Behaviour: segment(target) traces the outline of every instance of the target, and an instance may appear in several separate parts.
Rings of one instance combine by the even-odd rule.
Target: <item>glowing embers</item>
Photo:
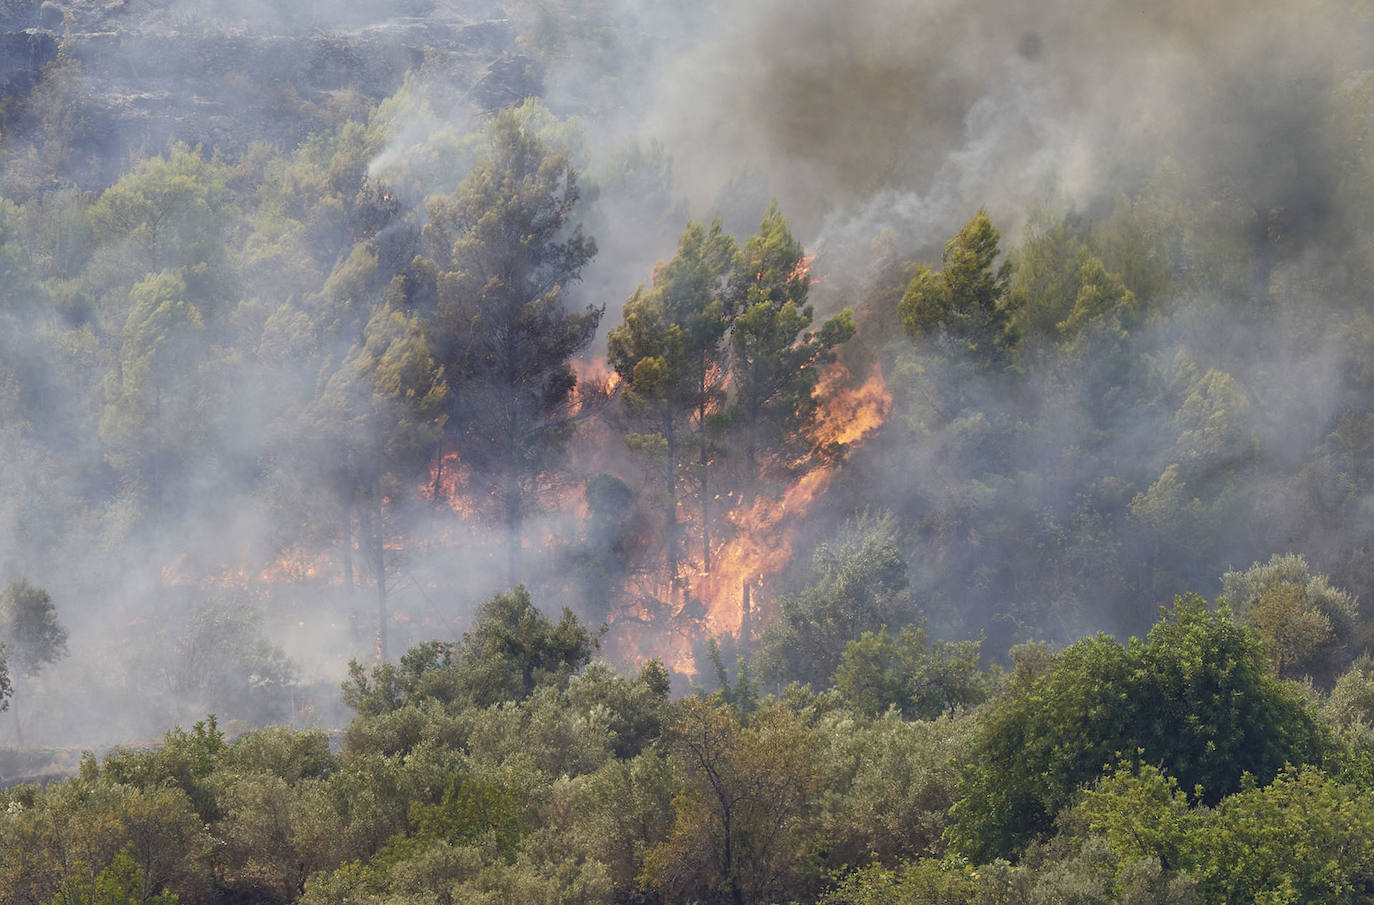
[[[331,556],[328,552],[321,554],[309,550],[302,545],[296,544],[287,548],[278,559],[262,570],[258,576],[258,582],[269,584],[286,582],[295,583],[303,583],[313,581],[322,574],[331,574]]]
[[[464,518],[471,518],[477,511],[470,487],[471,471],[456,451],[447,451],[431,467],[428,479],[419,486],[419,493],[427,502],[443,504]]]

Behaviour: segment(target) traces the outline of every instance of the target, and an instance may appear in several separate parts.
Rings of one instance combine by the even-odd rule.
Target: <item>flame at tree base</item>
[[[821,404],[821,414],[813,434],[818,450],[801,463],[806,469],[777,499],[758,497],[748,509],[728,516],[735,530],[733,536],[716,555],[716,566],[709,576],[703,576],[707,609],[706,627],[714,634],[741,636],[746,609],[746,587],[753,589],[748,603],[751,613],[751,632],[769,608],[757,598],[765,580],[785,567],[791,559],[793,543],[803,517],[828,488],[837,471],[838,462],[821,452],[825,447],[857,447],[884,423],[892,398],[878,367],[857,389],[845,386],[853,380],[848,368],[839,362],[829,368],[813,394]]]
[[[803,521],[837,475],[843,450],[859,448],[882,424],[892,402],[881,373],[876,369],[858,385],[847,367],[837,362],[826,369],[813,393],[821,411],[810,436],[811,451],[787,468],[792,481],[780,490],[759,494],[743,506],[737,494],[725,493],[712,508],[730,525],[713,539],[711,572],[683,558],[676,583],[667,578],[662,567],[648,572],[633,570],[609,615],[603,650],[638,666],[654,656],[679,675],[694,676],[705,639],[735,637],[742,652],[775,613],[774,592],[766,584],[788,565]],[[437,629],[436,637],[462,628],[459,614],[436,611],[427,598],[444,587],[414,578],[407,553],[432,567],[459,551],[468,564],[498,560],[502,542],[478,526],[489,506],[459,452],[449,449],[436,456],[424,478],[414,486],[414,497],[448,518],[439,518],[420,541],[387,530],[380,542],[391,574],[393,560],[407,567],[387,621],[402,629],[413,617],[404,607],[418,604],[416,626]],[[365,620],[365,589],[376,584],[376,564],[361,524],[354,518],[341,542],[295,543],[280,549],[272,561],[249,567],[196,567],[182,554],[162,570],[162,584],[251,589],[273,598],[275,588],[329,593],[343,616]],[[581,484],[558,487],[546,521],[528,522],[523,545],[555,552],[576,542],[569,526],[587,524],[589,504]],[[616,466],[603,458],[619,439],[612,426],[588,417],[591,461],[604,469]],[[627,536],[642,538],[626,555],[642,565],[654,556],[654,530],[646,520]],[[589,367],[586,404],[603,405],[614,388],[614,375],[606,376]],[[545,607],[556,607],[573,588],[567,574],[544,575]],[[679,524],[686,528],[698,513],[683,507],[679,511]],[[241,561],[257,558],[245,549]],[[403,576],[392,573],[389,584]]]

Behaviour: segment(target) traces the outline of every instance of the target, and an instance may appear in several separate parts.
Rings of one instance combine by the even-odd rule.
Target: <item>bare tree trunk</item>
[[[388,657],[388,649],[387,626],[388,622],[385,556],[385,542],[383,500],[378,486],[377,491],[377,511],[374,537],[377,598],[377,655],[379,662],[385,662]]]
[[[676,468],[676,441],[674,425],[671,416],[665,420],[664,430],[666,443],[666,458],[664,476],[667,500],[665,511],[666,568],[671,588],[676,589],[681,586],[679,557],[678,553],[680,529],[677,517]]]
[[[440,504],[440,489],[442,485],[442,479],[444,468],[444,431],[441,427],[436,452],[436,463],[434,471],[434,477],[431,487],[431,500],[436,509]]]
[[[709,516],[709,478],[708,474],[709,456],[709,437],[707,425],[705,364],[703,363],[701,371],[702,375],[699,387],[698,424],[700,447],[699,460],[702,526],[703,570],[708,582],[707,594],[709,594],[709,576],[711,572],[710,525]]]
[[[519,441],[521,426],[519,400],[512,400],[510,412],[510,422],[506,438],[507,454],[504,497],[507,544],[507,563],[508,587],[514,587],[519,583],[520,551],[522,540],[522,508],[521,503]]]
[[[375,499],[367,501],[366,505],[359,510],[360,518],[359,532],[364,564],[373,572],[377,594],[377,614],[375,640],[375,656],[379,662],[385,662],[387,654],[387,597],[384,541],[383,506],[378,483],[374,482],[370,490],[375,492]]]
[[[739,644],[741,655],[745,653],[752,633],[751,588],[750,581],[746,578],[742,584],[742,600],[741,627],[739,637]]]
[[[164,510],[164,504],[161,474],[161,464],[163,456],[162,424],[161,419],[161,389],[155,385],[154,390],[154,438],[153,461],[153,480],[154,500],[159,518]]]
[[[519,477],[512,462],[507,475],[505,493],[507,548],[507,566],[508,586],[513,587],[519,583],[520,556],[522,539],[522,524],[519,483]]]
[[[343,561],[343,575],[346,599],[351,602],[354,591],[353,538],[353,507],[351,503],[344,511],[344,535],[342,547]]]
[[[9,703],[9,708],[13,718],[15,733],[16,747],[23,747],[22,725],[18,711],[15,697],[11,696]]]

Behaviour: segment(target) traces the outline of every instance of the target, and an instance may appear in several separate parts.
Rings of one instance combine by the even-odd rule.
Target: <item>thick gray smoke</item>
[[[1352,0],[1104,3],[902,0],[709,2],[553,0],[391,3],[132,1],[4,4],[7,91],[33,100],[6,108],[5,195],[27,206],[4,217],[42,220],[40,268],[51,309],[5,308],[9,335],[41,338],[2,345],[0,446],[10,451],[0,476],[0,582],[20,573],[49,589],[71,631],[71,655],[21,690],[29,742],[144,738],[217,707],[260,714],[284,683],[316,703],[325,724],[346,657],[370,655],[369,591],[301,582],[264,593],[245,582],[297,544],[333,571],[342,568],[341,516],[325,494],[330,453],[284,412],[304,408],[349,349],[309,347],[279,307],[358,316],[347,262],[353,225],[338,222],[362,181],[395,186],[400,211],[377,243],[403,269],[429,193],[452,191],[478,153],[468,134],[495,110],[536,93],[549,109],[530,114],[545,139],[566,145],[583,178],[583,223],[601,249],[570,302],[605,306],[600,339],[619,323],[622,302],[671,252],[687,217],[718,217],[743,239],[774,198],[816,261],[818,313],[874,308],[905,261],[932,261],[963,222],[984,207],[1002,230],[1004,250],[1027,236],[1028,216],[1101,218],[1146,189],[1209,202],[1249,247],[1239,293],[1262,301],[1283,286],[1305,287],[1314,321],[1356,278],[1323,273],[1357,228],[1367,227],[1369,165],[1352,136],[1368,133],[1363,70],[1374,65],[1371,16]],[[216,410],[212,439],[177,435],[176,504],[149,519],[142,487],[123,486],[98,423],[122,373],[113,319],[146,270],[133,246],[108,243],[85,257],[70,249],[92,245],[83,209],[141,157],[164,153],[174,139],[221,153],[226,183],[290,194],[294,172],[261,172],[272,153],[313,141],[342,202],[246,225],[210,199],[212,238],[227,247],[241,283],[204,288],[205,323],[233,367],[216,374],[187,363],[179,381],[197,411]],[[1022,551],[977,543],[976,530],[938,546],[935,525],[985,503],[963,500],[972,476],[1046,474],[1015,519],[1070,518],[1082,495],[1067,451],[1094,443],[1093,462],[1119,461],[1131,495],[1151,487],[1170,463],[1151,438],[1178,428],[1177,410],[1130,412],[1104,433],[1059,386],[1029,385],[1016,400],[991,381],[967,390],[989,421],[1015,420],[1019,405],[1054,413],[1053,444],[1024,441],[1018,469],[1004,468],[1005,449],[969,457],[963,420],[882,436],[854,458],[827,504],[812,515],[817,540],[867,504],[891,507],[914,526],[908,546],[917,598],[945,631],[977,633],[985,618],[1015,605]],[[1234,375],[1251,410],[1247,428],[1266,467],[1245,487],[1251,501],[1313,453],[1356,393],[1330,337],[1281,318],[1236,328],[1214,297],[1159,300],[1160,316],[1131,339],[1153,382],[1180,381],[1189,361]],[[460,632],[472,604],[505,583],[499,539],[421,506],[395,522],[444,535],[441,557],[414,545],[389,553],[394,611],[408,615],[392,645]],[[1350,546],[1342,536],[1305,535],[1279,516],[1268,535],[1251,526],[1282,499],[1237,508],[1247,526],[1215,525],[1215,571],[1175,575],[1144,598],[1107,583],[1098,610],[1066,590],[1059,626],[994,628],[989,642],[1092,629],[1135,629],[1161,598],[1267,554],[1276,542],[1316,557]],[[895,315],[886,310],[885,334],[862,332],[849,355],[855,366],[890,357]],[[386,137],[363,155],[367,129],[328,147],[321,134],[393,97],[366,127]],[[530,536],[581,537],[589,526],[562,514],[528,527]],[[564,564],[531,558],[529,582],[557,589]],[[320,456],[318,483],[283,465],[290,456]],[[600,470],[640,468],[619,449],[590,458]],[[951,597],[963,573],[970,598]],[[230,575],[207,592],[204,575]]]
[[[1175,155],[1195,176],[1235,179],[1237,190],[1292,208],[1328,199],[1329,160],[1314,159],[1327,135],[1322,115],[1333,79],[1359,65],[1359,54],[1368,54],[1370,24],[1342,3],[1029,3],[869,0],[847,4],[777,2],[722,4],[715,11],[711,40],[694,44],[662,69],[645,116],[646,129],[666,142],[685,190],[698,204],[708,203],[740,172],[755,174],[806,234],[872,237],[875,225],[891,224],[919,248],[934,247],[981,205],[1014,229],[1035,205],[1088,208],[1136,191],[1165,155]]]

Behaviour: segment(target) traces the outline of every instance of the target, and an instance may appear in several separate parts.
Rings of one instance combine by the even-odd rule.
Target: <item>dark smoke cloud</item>
[[[585,220],[602,251],[572,301],[606,305],[602,333],[617,326],[622,302],[671,250],[687,216],[719,215],[744,238],[774,197],[829,279],[812,292],[823,313],[860,301],[873,285],[872,246],[881,235],[894,258],[932,260],[960,224],[985,205],[1012,246],[1031,210],[1097,213],[1175,173],[1180,193],[1241,211],[1244,222],[1295,236],[1265,268],[1249,276],[1262,298],[1273,281],[1301,285],[1328,262],[1345,226],[1369,220],[1343,193],[1352,179],[1368,179],[1368,161],[1352,158],[1338,97],[1360,98],[1357,71],[1373,65],[1370,15],[1352,2],[1001,2],[997,0],[676,2],[646,0],[407,3],[132,1],[122,5],[69,4],[81,37],[71,45],[93,95],[66,125],[87,135],[89,152],[119,150],[92,178],[115,179],[131,152],[159,153],[171,137],[227,146],[230,162],[249,158],[253,138],[295,142],[311,130],[310,109],[324,122],[395,91],[406,68],[417,68],[425,103],[396,104],[388,144],[365,168],[370,177],[415,183],[412,217],[421,218],[423,193],[452,190],[473,158],[460,140],[492,107],[539,89],[553,114],[578,118],[565,132],[586,184]],[[0,442],[17,452],[0,473],[0,565],[50,589],[72,630],[72,657],[43,676],[42,697],[62,710],[32,719],[33,736],[65,741],[156,736],[168,722],[188,722],[216,702],[205,689],[146,689],[159,630],[188,619],[189,592],[168,587],[162,569],[182,558],[190,572],[264,561],[315,524],[254,492],[265,444],[292,427],[271,423],[271,406],[285,396],[313,393],[321,375],[258,349],[273,362],[223,394],[232,427],[222,456],[186,468],[196,503],[160,524],[141,525],[128,489],[111,488],[98,437],[76,428],[100,420],[70,374],[28,374],[23,385],[44,387],[43,418],[26,423],[3,385]],[[1251,397],[1255,438],[1277,471],[1298,467],[1350,401],[1339,354],[1324,335],[1294,339],[1291,322],[1234,331],[1207,298],[1171,299],[1180,316],[1135,338],[1165,380],[1180,352],[1226,364]],[[970,425],[955,421],[912,445],[880,440],[854,462],[813,525],[817,541],[870,501],[937,508],[958,490],[949,457]],[[503,583],[499,542],[481,532],[455,526],[445,555],[397,560],[393,607],[412,616],[411,639],[459,631],[469,607]],[[316,599],[253,598],[265,637],[295,658],[302,687],[315,680],[324,701],[350,653],[366,655],[367,602],[343,603],[329,592]],[[1136,413],[1099,452],[1148,487],[1168,462],[1142,459],[1149,438],[1171,427],[1171,412]],[[1026,448],[1025,471],[1050,470],[1087,431],[1075,403],[1044,387],[1040,408],[1059,406],[1055,448]],[[975,574],[1014,551],[967,548],[956,561],[912,563],[917,592],[930,592],[946,574]],[[1065,617],[1066,630],[1131,627],[1158,599]],[[266,303],[303,294],[298,284],[257,273],[242,319],[270,321]],[[63,334],[67,359],[103,374],[94,325]],[[1016,415],[993,385],[970,392],[994,418]],[[529,533],[574,537],[584,528],[555,515]],[[82,473],[58,473],[43,444],[63,447]],[[560,562],[531,563],[532,583],[557,584]],[[234,80],[214,77],[208,51],[236,58]],[[37,192],[23,177],[43,163],[12,159],[10,181]],[[63,519],[86,494],[106,502],[74,523]],[[1060,509],[1072,506],[1068,482],[1044,493]],[[328,260],[283,266],[293,274],[329,271]],[[42,317],[23,315],[21,334],[47,329]],[[1240,541],[1218,546],[1225,555],[1255,555]],[[15,28],[39,24],[37,3],[15,22]],[[227,620],[244,601],[224,593]],[[541,35],[541,21],[572,29]],[[989,613],[971,610],[965,631]]]
[[[758,173],[806,234],[871,235],[884,220],[910,235],[914,248],[928,247],[983,204],[1003,222],[1017,224],[1032,205],[1047,202],[1086,209],[1137,189],[1164,155],[1174,155],[1199,176],[1234,181],[1246,194],[1293,207],[1312,206],[1329,194],[1309,154],[1322,142],[1320,115],[1333,79],[1366,51],[1370,27],[1342,3],[1030,3],[868,0],[845,4],[776,2],[717,6],[713,40],[702,42],[668,64],[657,81],[645,128],[666,141],[688,194],[701,206],[742,169]]]

